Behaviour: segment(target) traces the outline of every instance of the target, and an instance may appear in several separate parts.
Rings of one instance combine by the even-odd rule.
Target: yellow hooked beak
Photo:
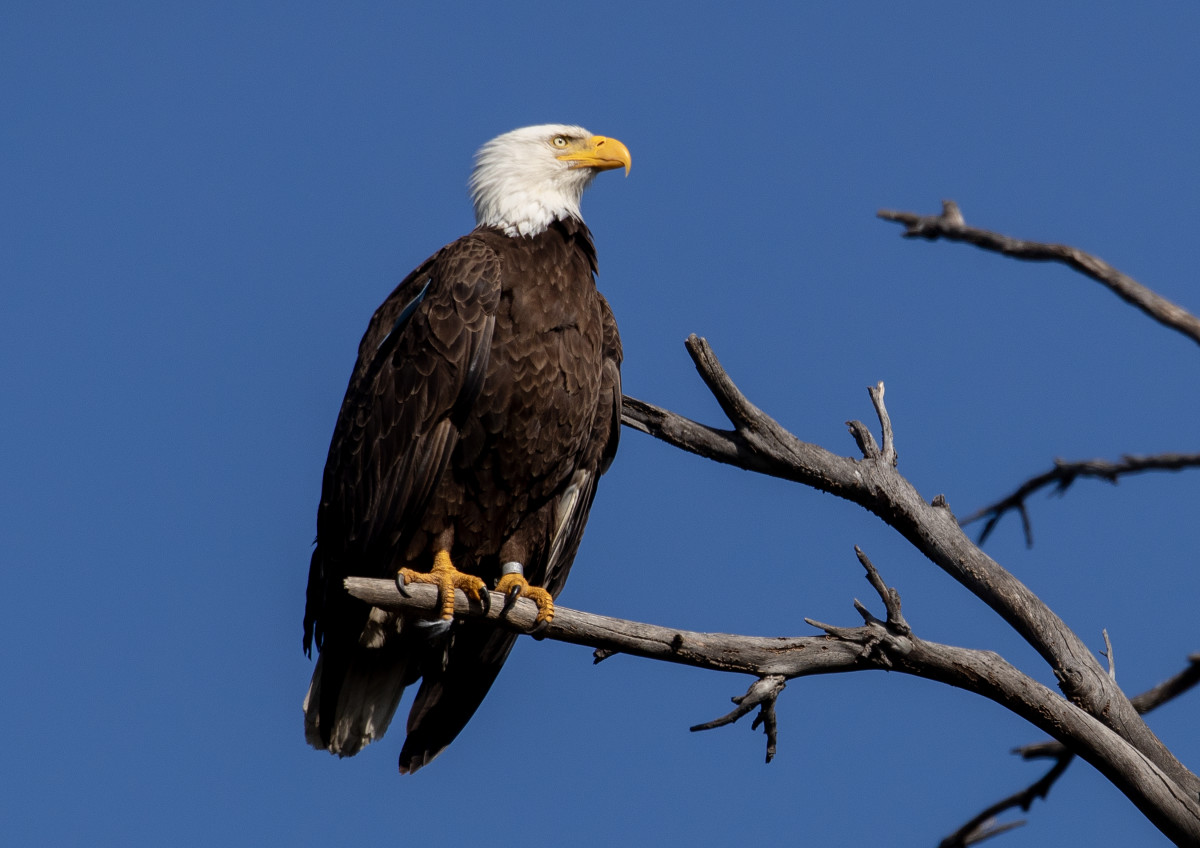
[[[589,138],[573,142],[566,152],[560,154],[555,158],[570,163],[571,168],[592,168],[599,171],[624,167],[627,176],[631,167],[631,154],[623,143],[615,139],[597,135]]]

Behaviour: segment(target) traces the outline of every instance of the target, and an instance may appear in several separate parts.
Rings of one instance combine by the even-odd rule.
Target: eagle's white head
[[[479,149],[469,183],[477,224],[501,228],[510,236],[535,235],[545,230],[553,220],[573,217],[582,220],[580,206],[582,194],[599,171],[623,167],[628,174],[632,159],[626,146],[615,139],[594,135],[579,126],[548,124],[517,129],[494,138]]]

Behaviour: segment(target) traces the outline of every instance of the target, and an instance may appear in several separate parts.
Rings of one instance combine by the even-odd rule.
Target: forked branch
[[[959,526],[941,495],[926,503],[895,466],[895,437],[880,385],[870,395],[881,424],[883,447],[879,447],[864,424],[852,422],[848,425],[863,456],[860,460],[837,455],[799,439],[742,396],[705,340],[691,335],[686,346],[705,383],[713,389],[734,430],[712,428],[633,398],[626,398],[622,418],[627,425],[702,456],[753,471],[799,482],[861,504],[898,531],[926,556],[993,609],[1047,660],[1067,697],[1118,733],[1169,775],[1187,798],[1200,798],[1200,779],[1182,765],[1149,729],[1082,640],[1029,589],[971,542]]]
[[[732,430],[715,429],[630,397],[624,398],[623,423],[682,449],[744,469],[792,480],[855,502],[881,517],[930,559],[998,613],[1049,663],[1069,700],[1036,694],[1038,685],[995,656],[925,643],[912,635],[899,612],[899,597],[886,588],[865,556],[859,555],[888,611],[887,621],[876,619],[856,601],[864,627],[844,628],[820,624],[834,645],[857,645],[856,663],[841,670],[869,667],[891,668],[948,682],[994,699],[1041,727],[1052,712],[1052,733],[1062,745],[1053,768],[1029,788],[994,805],[953,836],[948,844],[974,844],[1013,826],[992,824],[994,813],[1045,794],[1075,754],[1084,757],[1127,794],[1164,833],[1180,844],[1200,844],[1200,781],[1161,744],[1083,642],[1040,599],[966,538],[941,494],[926,502],[896,469],[895,435],[885,407],[882,382],[870,391],[881,427],[881,444],[861,421],[847,424],[863,458],[852,460],[796,438],[743,396],[704,340],[691,336],[686,344],[698,371],[733,426]],[[1158,321],[1200,343],[1200,320],[1093,256],[1068,246],[1027,242],[967,226],[957,205],[947,200],[939,217],[882,210],[879,217],[906,224],[905,236],[960,241],[1024,260],[1061,262],[1093,278]],[[1053,484],[1061,492],[1080,476],[1115,477],[1136,471],[1189,465],[1175,458],[1127,458],[1123,468],[1059,465],[1053,473],[1035,479],[979,516],[991,515],[985,536],[1005,511],[1018,510],[1031,539],[1025,501],[1031,492]],[[768,698],[751,698],[769,673],[759,669],[757,682],[723,723],[749,711],[755,703],[774,703],[777,690]],[[1145,783],[1129,782],[1129,769],[1143,766],[1157,772],[1150,798]],[[773,668],[780,681],[804,674]],[[956,658],[942,666],[943,650]],[[1125,765],[1117,767],[1112,757],[1126,757]]]
[[[995,822],[995,817],[1011,809],[1019,808],[1028,812],[1034,800],[1046,798],[1053,785],[1074,760],[1074,755],[1061,742],[1051,741],[1023,746],[1012,751],[1026,759],[1052,759],[1054,763],[1050,770],[1029,786],[990,805],[941,842],[939,848],[957,848],[975,844],[1024,823],[1024,819],[1001,824]],[[1200,653],[1188,657],[1188,664],[1183,670],[1157,685],[1130,699],[1139,713],[1144,714],[1181,695],[1200,683]]]
[[[766,762],[770,763],[776,754],[777,744],[777,720],[775,712],[775,702],[786,685],[783,675],[768,675],[758,679],[752,684],[744,695],[732,697],[736,707],[725,715],[711,721],[689,727],[692,732],[709,730],[725,726],[733,723],[756,707],[761,709],[752,724],[752,729],[757,729],[761,723],[767,738]]]

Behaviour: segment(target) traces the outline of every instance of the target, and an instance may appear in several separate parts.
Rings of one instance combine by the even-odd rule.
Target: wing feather
[[[620,369],[623,353],[615,319],[606,299],[598,293],[603,327],[603,355],[601,384],[594,416],[593,436],[577,467],[570,484],[558,502],[543,586],[556,596],[561,591],[579,547],[594,498],[599,478],[611,465],[618,449],[621,427],[622,387]]]
[[[323,479],[316,547],[311,561],[305,620],[305,650],[315,642],[322,653],[317,722],[323,744],[328,747],[338,719],[342,684],[361,663],[355,655],[370,649],[359,644],[371,608],[347,596],[341,584],[346,576],[392,576],[398,567],[397,556],[416,529],[457,444],[460,426],[478,397],[486,370],[500,288],[499,260],[483,241],[467,236],[439,251],[405,279],[375,313],[360,344],[359,356],[336,424]],[[357,738],[354,729],[339,728],[338,737]],[[390,717],[394,704],[374,711]]]

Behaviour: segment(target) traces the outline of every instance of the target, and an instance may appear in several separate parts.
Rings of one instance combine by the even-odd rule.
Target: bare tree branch
[[[734,429],[718,430],[626,397],[623,423],[673,445],[717,461],[795,481],[846,498],[877,514],[944,570],[992,607],[1050,663],[1066,696],[1164,771],[1166,795],[1189,808],[1164,828],[1162,818],[1155,821],[1173,840],[1199,844],[1195,811],[1200,781],[1167,751],[1116,686],[1112,645],[1104,633],[1109,663],[1107,674],[1074,633],[1008,572],[945,526],[943,518],[954,519],[943,495],[926,504],[896,470],[895,434],[884,404],[882,382],[870,392],[881,425],[882,447],[862,422],[847,422],[863,460],[849,460],[797,439],[740,394],[704,340],[692,336],[686,345],[698,370]],[[962,241],[1024,260],[1061,262],[1097,280],[1157,320],[1200,343],[1200,320],[1093,256],[1068,246],[1027,242],[966,226],[958,206],[947,200],[939,217],[881,210],[878,217],[906,224],[905,236]],[[1021,714],[1019,705],[1004,700],[1013,690],[986,692],[932,673],[935,663],[915,661],[929,645],[914,637],[900,614],[898,595],[886,587],[861,550],[859,556],[888,612],[888,621],[879,621],[855,600],[865,626],[845,629],[810,621],[839,643],[860,645],[859,662],[943,680],[988,695]],[[981,541],[1006,511],[1020,513],[1028,544],[1033,542],[1026,501],[1031,493],[1052,484],[1062,493],[1081,475],[1115,480],[1122,474],[1200,465],[1200,456],[1165,455],[1157,457],[1125,457],[1123,463],[1057,463],[1054,471],[1027,482],[1012,495],[967,520],[989,516]],[[1054,766],[1033,785],[989,807],[945,840],[943,845],[974,845],[1020,824],[995,824],[995,815],[1016,805],[1027,809],[1034,799],[1045,795],[1076,754],[1095,760],[1073,737],[1058,742]],[[762,676],[721,724],[734,720],[763,700],[750,697],[767,679]],[[777,691],[768,698],[772,708]]]
[[[1060,262],[1103,284],[1124,300],[1135,306],[1160,323],[1185,335],[1200,345],[1200,319],[1119,271],[1097,257],[1071,246],[1026,241],[989,231],[966,226],[959,207],[951,200],[944,200],[942,215],[922,216],[914,213],[880,209],[878,218],[906,225],[904,237],[936,240],[940,238],[973,244],[983,249],[1023,260]]]
[[[1063,494],[1078,478],[1097,478],[1116,484],[1119,477],[1149,471],[1176,471],[1188,468],[1200,468],[1200,453],[1167,453],[1149,456],[1125,455],[1119,463],[1098,459],[1068,462],[1057,458],[1053,469],[1032,477],[1007,496],[962,519],[961,524],[965,525],[987,518],[977,540],[982,545],[990,535],[1000,519],[1008,512],[1015,510],[1021,515],[1027,547],[1033,547],[1033,538],[1025,501],[1034,493],[1052,486],[1052,494]]]
[[[1152,688],[1132,698],[1131,701],[1140,714],[1148,713],[1200,684],[1200,652],[1188,656],[1189,664],[1185,669]]]
[[[541,634],[546,638],[716,670],[750,673],[759,678],[742,703],[771,704],[786,680],[810,675],[877,669],[897,671],[948,684],[987,697],[1018,714],[1086,759],[1119,789],[1168,837],[1179,844],[1200,844],[1200,801],[1186,794],[1152,762],[1109,729],[1053,691],[1025,675],[992,652],[965,649],[920,640],[890,612],[891,623],[873,618],[860,628],[827,628],[827,637],[768,638],[693,632],[594,615],[558,606],[553,620]],[[350,577],[344,582],[350,594],[378,608],[430,615],[439,608],[436,586],[406,585],[407,596],[400,593],[394,581]],[[503,612],[504,596],[493,592],[489,611],[456,590],[455,615],[484,616],[519,632],[527,632],[535,625],[537,610],[533,601],[519,599],[507,613]],[[900,596],[884,587],[897,613]]]
[[[555,616],[544,632],[545,638],[626,654],[717,671],[743,673],[761,677],[776,675],[791,677],[844,671],[856,665],[857,651],[819,636],[782,638],[738,636],[718,633],[701,633],[596,615],[555,605]],[[409,598],[400,594],[393,581],[352,577],[344,582],[349,593],[381,609],[424,612],[436,610],[437,587],[420,584],[405,585]],[[491,607],[485,617],[518,632],[528,633],[535,625],[537,610],[531,601],[519,600],[502,616],[505,597],[493,592]],[[483,616],[482,606],[456,591],[455,615]]]
[[[1008,810],[1018,807],[1027,812],[1035,799],[1047,797],[1050,788],[1066,769],[1074,758],[1072,754],[1064,752],[1056,761],[1050,770],[1030,786],[989,806],[939,843],[939,848],[961,848],[978,843],[1024,824],[1025,820],[1000,824],[995,821],[996,816]]]
[[[1131,703],[1140,714],[1146,714],[1200,684],[1200,653],[1188,656],[1189,665],[1181,671],[1154,687],[1131,698]],[[1050,758],[1060,756],[1065,750],[1059,742],[1039,742],[1017,748],[1013,751],[1028,759],[1041,757]]]
[[[1044,775],[1028,787],[987,807],[940,843],[940,848],[957,848],[977,843],[1026,822],[1021,820],[1003,825],[994,824],[995,817],[1008,810],[1019,807],[1023,811],[1028,811],[1035,799],[1047,797],[1051,787],[1066,770],[1075,757],[1061,742],[1050,741],[1024,746],[1013,750],[1025,759],[1050,758],[1055,760],[1053,767]],[[1184,693],[1200,682],[1200,653],[1189,656],[1189,665],[1179,673],[1130,700],[1142,715]]]
[[[756,680],[743,696],[735,696],[731,699],[737,705],[734,710],[717,719],[690,727],[690,731],[695,732],[713,729],[733,723],[756,707],[760,707],[759,714],[752,723],[752,729],[757,729],[761,723],[764,727],[764,732],[767,738],[766,762],[770,763],[775,756],[777,745],[777,721],[775,711],[775,704],[779,694],[785,687],[785,678],[780,675],[767,675]]]
[[[647,403],[625,398],[623,423],[685,450],[738,467],[794,481],[843,497],[873,512],[908,539],[921,552],[999,614],[1050,664],[1065,695],[1137,748],[1165,772],[1187,798],[1200,798],[1200,779],[1180,763],[1146,725],[1086,645],[1033,592],[969,541],[941,495],[928,504],[896,469],[894,444],[875,449],[864,424],[851,422],[849,427],[865,457],[859,460],[836,455],[819,446],[801,441],[743,397],[724,370],[706,341],[693,335],[685,343],[696,367],[734,426],[732,431],[711,428]],[[892,431],[878,386],[871,397],[886,433]]]

